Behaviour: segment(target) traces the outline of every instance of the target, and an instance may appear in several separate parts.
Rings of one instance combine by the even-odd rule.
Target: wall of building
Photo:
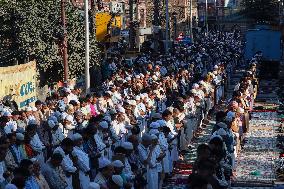
[[[185,33],[189,31],[190,9],[190,0],[169,0],[169,7],[170,27],[172,37],[174,37],[174,25],[176,19],[176,33],[178,34],[182,32]],[[147,1],[146,6],[147,4],[147,27],[151,27],[152,25],[154,11],[154,7],[153,0],[145,0]],[[163,1],[160,1],[160,12],[159,12],[161,20],[161,25],[164,29],[165,27],[165,0],[161,0]],[[197,9],[197,0],[193,0],[192,5],[193,3],[192,10],[193,17],[197,17],[198,16]]]

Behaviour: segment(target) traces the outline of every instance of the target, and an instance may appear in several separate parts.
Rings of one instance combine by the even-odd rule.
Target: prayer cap
[[[24,141],[24,135],[21,133],[16,133],[16,139],[22,141]]]
[[[105,121],[103,121],[99,123],[99,126],[104,129],[108,129],[108,123]]]
[[[105,168],[106,167],[110,165],[111,165],[111,163],[108,159],[104,158],[100,158],[99,161],[99,169]]]
[[[124,165],[120,160],[116,160],[112,162],[112,165],[117,168],[121,168],[125,166]]]
[[[127,150],[133,150],[134,148],[132,143],[130,142],[124,142],[121,144],[121,148],[122,147]]]

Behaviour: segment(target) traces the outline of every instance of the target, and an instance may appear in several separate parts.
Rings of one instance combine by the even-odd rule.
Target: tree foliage
[[[0,24],[2,25],[0,39],[3,42],[0,46],[1,56],[4,57],[6,53],[20,60],[28,57],[37,61],[39,70],[45,75],[44,81],[57,81],[63,78],[62,52],[60,47],[62,43],[64,31],[61,20],[61,8],[60,0],[1,0],[0,5]],[[68,41],[68,61],[70,78],[80,77],[84,73],[85,41],[85,37],[84,16],[82,11],[76,8],[68,1],[66,1],[66,17]],[[95,40],[95,36],[91,33],[90,40],[90,67],[99,64],[99,52]]]
[[[243,0],[241,4],[244,10],[245,11],[243,11],[246,16],[258,22],[276,22],[279,16],[279,1],[277,0]]]

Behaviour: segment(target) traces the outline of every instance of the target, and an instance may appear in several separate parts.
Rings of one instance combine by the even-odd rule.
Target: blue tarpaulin
[[[185,44],[191,44],[192,41],[190,37],[186,37],[182,39],[178,42],[180,43]]]
[[[263,55],[263,59],[265,60],[276,61],[280,61],[282,56],[281,37],[281,32],[268,29],[255,29],[253,30],[249,30],[246,34],[245,56],[246,60],[250,59],[254,56],[256,52],[261,51]]]

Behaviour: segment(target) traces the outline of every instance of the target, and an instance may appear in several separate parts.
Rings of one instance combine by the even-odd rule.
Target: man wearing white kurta
[[[154,149],[151,153],[151,149],[150,152],[152,155],[150,159],[149,164],[147,171],[147,179],[148,183],[147,185],[147,189],[159,189],[159,172],[161,172],[162,167],[160,163],[157,160],[160,154],[160,148],[158,145],[153,145],[152,143],[150,148],[153,146]],[[155,140],[156,140],[159,138],[155,135],[151,135],[152,141]]]
[[[128,156],[126,156],[124,160],[124,167],[123,172],[128,180],[132,180],[135,177],[133,172],[132,171],[131,166],[128,160]],[[130,142],[124,142],[121,144],[121,148],[122,147],[129,152],[130,155],[133,152],[134,148],[132,143]]]
[[[64,129],[64,133],[65,137],[71,137],[73,135],[74,131],[74,130],[76,127],[73,115],[67,115],[65,119]]]
[[[52,120],[48,120],[48,124],[51,129],[52,140],[51,143],[52,141],[52,146],[55,147],[59,145],[60,145],[61,141],[66,137],[64,137],[62,129],[59,127],[58,123],[56,123]]]
[[[163,152],[164,150],[165,154],[165,157],[164,157],[162,162],[163,166],[163,171],[165,174],[170,173],[170,164],[169,160],[170,158],[169,145],[167,140],[163,132],[159,132],[159,144]],[[155,121],[160,124],[160,127],[161,129],[166,126],[166,122],[163,120],[157,120],[159,121]]]
[[[54,151],[54,153],[60,153],[63,157],[62,164],[61,162],[62,167],[65,172],[66,176],[66,182],[68,186],[67,188],[69,189],[73,189],[72,182],[72,174],[76,172],[77,170],[77,169],[74,165],[72,159],[71,161],[71,157],[73,149],[73,142],[70,138],[66,138],[61,142],[61,146],[57,147]]]
[[[178,146],[177,139],[174,139],[172,142],[171,158],[174,162],[178,160],[179,156],[178,153],[178,149],[177,144]],[[172,120],[169,120],[165,123],[167,123],[167,127],[171,130],[170,136],[171,134],[172,138],[174,138],[178,136],[178,133],[177,133],[173,123]]]
[[[36,158],[40,163],[44,163],[44,160],[43,151],[45,148],[44,144],[41,141],[37,133],[33,136],[32,137],[30,142],[30,146],[31,145],[33,150],[37,152],[39,154],[36,157]]]
[[[146,188],[149,189],[158,189],[158,173],[156,169],[156,162],[154,152],[155,146],[152,146],[152,136],[148,134],[144,134],[142,137],[142,141],[138,146],[139,159],[144,168],[148,169],[147,170],[147,176],[146,174],[147,181],[148,183]]]
[[[107,147],[103,141],[103,140],[98,132],[94,135],[94,139],[96,143],[97,147],[98,150],[101,155],[101,157],[104,157],[105,156],[105,152],[106,148]]]
[[[17,129],[17,122],[12,120],[12,119],[8,122],[7,122],[4,128],[5,133],[8,134],[16,131]],[[8,111],[3,113],[5,114],[2,116],[7,117],[8,117],[9,120],[11,116],[12,116],[10,112]]]
[[[145,117],[146,111],[146,107],[141,100],[141,98],[139,95],[135,97],[136,103],[137,104],[135,108],[134,109],[134,115],[138,121],[138,124],[140,128],[140,133],[142,138],[142,135],[146,132],[146,128],[147,124]]]
[[[90,181],[89,173],[90,169],[88,153],[87,155],[82,149],[83,138],[82,137],[79,133],[77,133],[72,136],[72,140],[74,141],[74,146],[72,154],[77,157],[78,157],[79,175],[79,177],[81,189],[88,189],[88,188]]]
[[[104,158],[100,158],[99,161],[99,171],[94,180],[94,182],[95,182],[101,186],[101,188],[107,188],[107,186],[106,186],[109,181],[109,180],[113,174],[113,167],[111,163],[108,159]]]
[[[128,131],[125,126],[126,126],[125,121],[119,123],[116,119],[114,122],[114,125],[113,125],[116,135],[120,138],[120,142],[122,142],[126,141],[126,136]]]
[[[105,157],[109,159],[111,159],[113,154],[112,147],[111,149],[112,143],[113,143],[111,138],[107,132],[109,131],[109,125],[107,121],[103,121],[99,123],[98,131],[97,131],[99,136],[104,144],[105,145],[104,156]]]
[[[194,98],[192,97],[190,97],[185,105],[186,115],[185,130],[186,138],[188,142],[188,146],[189,145],[193,137],[194,128],[195,120],[196,120],[194,116],[195,114],[195,109]]]

